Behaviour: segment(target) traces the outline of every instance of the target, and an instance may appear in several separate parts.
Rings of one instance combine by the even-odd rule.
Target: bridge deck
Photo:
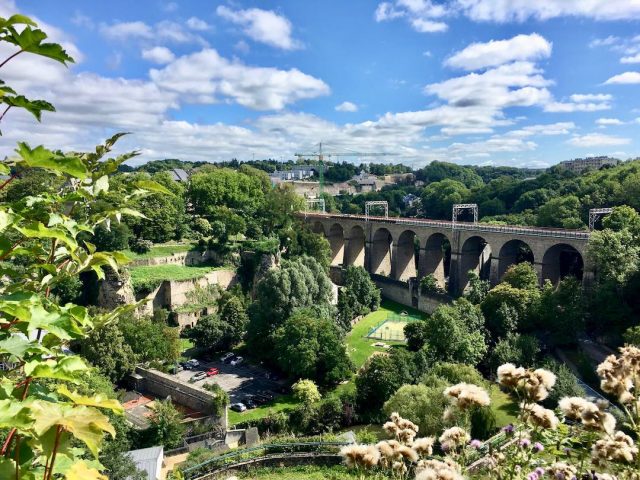
[[[345,219],[349,219],[401,225],[430,227],[485,232],[514,234],[519,235],[528,235],[546,237],[582,239],[588,240],[590,236],[590,231],[553,228],[537,227],[530,227],[463,222],[455,222],[440,220],[421,219],[417,218],[385,217],[358,215],[311,212],[305,212],[303,216],[307,217]]]

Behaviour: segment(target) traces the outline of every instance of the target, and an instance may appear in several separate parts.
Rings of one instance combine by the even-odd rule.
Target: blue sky
[[[437,159],[467,164],[547,166],[569,158],[606,154],[626,158],[640,156],[637,134],[640,123],[640,4],[635,0],[498,0],[280,1],[174,1],[162,0],[91,2],[76,0],[4,0],[0,6],[0,17],[17,12],[33,15],[54,40],[63,43],[78,62],[69,69],[21,55],[0,71],[0,77],[30,95],[52,100],[59,112],[45,115],[41,125],[19,112],[5,116],[0,154],[8,153],[18,138],[62,149],[86,149],[118,130],[133,132],[120,148],[141,150],[142,154],[134,163],[161,158],[216,161],[234,158],[290,158],[295,151],[313,151],[321,140],[332,151],[378,151],[395,153],[383,161],[401,161],[418,166]],[[12,52],[3,46],[0,55]]]

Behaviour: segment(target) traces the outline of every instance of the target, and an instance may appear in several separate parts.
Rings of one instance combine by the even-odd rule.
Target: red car
[[[210,368],[205,372],[207,377],[210,377],[218,374],[219,372],[220,371],[216,368]]]

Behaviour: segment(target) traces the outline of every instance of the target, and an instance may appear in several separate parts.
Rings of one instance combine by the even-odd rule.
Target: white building
[[[132,459],[138,469],[146,472],[148,480],[159,480],[163,464],[164,454],[162,445],[148,448],[133,450],[128,452]]]
[[[599,169],[605,166],[614,166],[618,164],[618,160],[608,157],[589,157],[587,158],[581,158],[560,162],[559,165],[573,172],[579,173],[587,169]]]

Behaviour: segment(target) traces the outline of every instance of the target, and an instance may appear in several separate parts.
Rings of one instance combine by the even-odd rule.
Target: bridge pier
[[[398,245],[396,241],[393,241],[391,248],[390,271],[388,273],[391,278],[395,279],[400,280],[400,275],[404,272],[400,272],[398,263],[400,259],[398,255]]]
[[[500,274],[500,258],[491,256],[490,265],[490,273],[489,277],[490,285],[493,286],[497,285],[501,281]]]
[[[463,293],[460,289],[460,279],[461,259],[461,255],[459,252],[451,250],[451,255],[449,273],[449,281],[448,290],[451,295],[457,296]]]

